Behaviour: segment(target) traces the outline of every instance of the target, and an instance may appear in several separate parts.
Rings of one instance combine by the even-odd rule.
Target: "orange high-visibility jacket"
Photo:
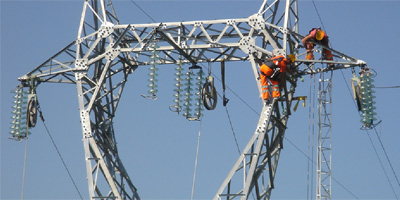
[[[280,68],[280,73],[285,73],[287,65],[286,64],[288,61],[284,56],[280,55],[281,56],[277,56],[270,59],[270,62],[263,63],[260,67],[260,71],[261,73],[260,75],[261,81],[263,100],[269,99],[268,85],[268,79],[271,81],[272,85],[272,97],[278,97],[280,96],[279,85],[279,81],[270,79],[270,77],[276,67]]]

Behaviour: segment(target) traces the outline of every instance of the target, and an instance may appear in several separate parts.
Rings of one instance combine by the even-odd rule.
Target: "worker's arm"
[[[306,43],[313,38],[312,37],[309,33],[309,35],[305,36],[302,40],[303,47],[306,48]]]
[[[253,55],[255,62],[261,66],[263,63],[264,62],[260,59],[258,57],[256,52],[254,52]]]

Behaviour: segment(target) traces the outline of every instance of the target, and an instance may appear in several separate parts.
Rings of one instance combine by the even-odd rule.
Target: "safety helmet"
[[[322,40],[323,39],[325,35],[324,31],[320,30],[318,30],[316,34],[316,39],[318,40]]]
[[[295,56],[296,55],[291,54],[287,55],[287,59],[289,59],[293,64],[295,61]]]

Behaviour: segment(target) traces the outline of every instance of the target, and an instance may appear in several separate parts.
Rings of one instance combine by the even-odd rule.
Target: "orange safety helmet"
[[[287,54],[287,59],[288,59],[293,63],[294,63],[296,58],[295,59],[295,55],[291,54],[289,54],[288,56]]]
[[[320,30],[318,30],[315,36],[318,41],[319,39],[319,41],[323,39],[325,35],[324,31]]]

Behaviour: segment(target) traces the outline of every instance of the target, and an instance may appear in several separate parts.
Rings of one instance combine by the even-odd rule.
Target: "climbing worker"
[[[292,74],[295,74],[286,66],[291,64],[295,62],[295,57],[292,53],[286,57],[281,55],[264,60],[259,59],[254,53],[255,60],[260,66],[260,74],[263,99],[267,105],[271,102],[270,100],[269,87],[271,82],[272,92],[272,97],[275,98],[280,97],[279,83],[283,81],[285,72],[287,71]]]
[[[314,60],[313,49],[315,45],[313,44],[315,43],[320,44],[329,48],[329,38],[326,33],[319,28],[314,28],[309,31],[309,34],[302,39],[302,43],[306,50],[307,51],[306,60]],[[322,52],[323,58],[324,59],[329,61],[333,61],[333,58],[332,53],[330,50],[323,48]],[[333,64],[330,64],[330,67],[333,67]]]

